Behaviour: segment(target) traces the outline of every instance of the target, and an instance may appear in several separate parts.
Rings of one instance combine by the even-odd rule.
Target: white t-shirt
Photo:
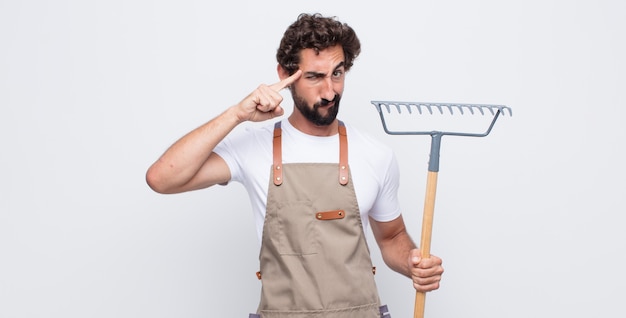
[[[393,152],[389,147],[346,124],[348,140],[348,161],[364,228],[368,225],[368,216],[378,221],[384,222],[396,219],[400,214],[400,207],[397,196],[399,181],[399,168]],[[248,127],[244,130],[235,131],[227,136],[213,151],[224,159],[230,169],[231,181],[242,182],[249,195],[257,228],[258,237],[261,242],[266,209],[267,197],[272,161],[272,146],[274,123],[261,127]],[[282,120],[282,149],[283,163],[315,162],[324,163],[339,163],[339,141],[338,134],[326,137],[313,136],[305,134],[296,129],[286,120]]]

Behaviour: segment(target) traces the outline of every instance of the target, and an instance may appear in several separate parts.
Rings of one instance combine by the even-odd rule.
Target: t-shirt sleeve
[[[391,152],[387,167],[386,172],[382,178],[381,177],[382,183],[377,198],[372,207],[370,215],[374,220],[381,222],[386,222],[391,221],[397,218],[401,215],[401,211],[398,198],[399,180],[400,176],[398,163],[393,153]]]
[[[237,134],[231,133],[224,138],[214,149],[213,152],[219,155],[226,163],[230,171],[231,177],[230,181],[242,182],[242,171],[241,167],[240,160],[241,155],[237,153],[237,149],[243,149],[240,147],[236,147],[235,145],[242,140],[242,134]]]
[[[267,127],[258,127],[250,126],[238,128],[225,137],[213,150],[217,154],[224,160],[229,168],[231,176],[230,180],[244,184],[248,179],[257,177],[255,168],[257,167],[256,162],[267,162],[264,160],[272,160],[266,156],[271,156],[271,148],[272,136],[272,131]],[[263,174],[270,169],[263,169]]]

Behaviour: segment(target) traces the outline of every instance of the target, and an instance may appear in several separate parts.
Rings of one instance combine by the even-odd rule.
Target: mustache
[[[322,106],[326,106],[332,102],[336,102],[340,97],[339,94],[335,94],[334,98],[331,100],[329,100],[322,98],[320,102],[316,103],[318,105]]]

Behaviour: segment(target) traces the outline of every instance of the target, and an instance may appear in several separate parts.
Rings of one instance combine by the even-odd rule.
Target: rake
[[[431,141],[425,199],[423,215],[420,249],[422,258],[430,257],[430,251],[438,172],[441,142],[443,136],[485,137],[490,133],[497,119],[502,115],[512,116],[512,109],[503,105],[473,104],[442,103],[403,102],[385,101],[371,101],[378,111],[385,133],[392,135],[431,135]],[[489,124],[486,131],[476,132],[465,132],[432,130],[428,131],[396,130],[391,130],[385,117],[393,115],[452,115],[456,113],[463,115],[479,115],[488,119]],[[425,293],[416,291],[414,314],[414,318],[424,318],[425,298]]]

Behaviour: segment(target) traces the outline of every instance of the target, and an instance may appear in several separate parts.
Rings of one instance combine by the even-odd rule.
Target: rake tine
[[[452,109],[453,105],[449,105],[448,103],[448,105],[444,104],[445,105],[441,105],[446,108],[447,108],[451,115],[453,115],[453,113]]]
[[[461,115],[464,115],[463,106],[464,105],[457,105],[457,109],[458,108]]]
[[[412,115],[412,108],[410,104],[405,104],[404,106],[406,107],[410,115],[411,113]]]
[[[506,115],[505,110],[506,112],[506,109],[502,107],[498,107],[498,110],[504,115]]]
[[[422,114],[422,109],[420,104],[416,104],[416,106],[420,115]]]
[[[512,109],[506,106],[504,106],[501,108],[508,110],[509,112],[509,116],[512,116]]]
[[[397,111],[398,111],[399,114],[403,113],[401,111],[401,106],[400,104],[396,104],[395,106]]]

